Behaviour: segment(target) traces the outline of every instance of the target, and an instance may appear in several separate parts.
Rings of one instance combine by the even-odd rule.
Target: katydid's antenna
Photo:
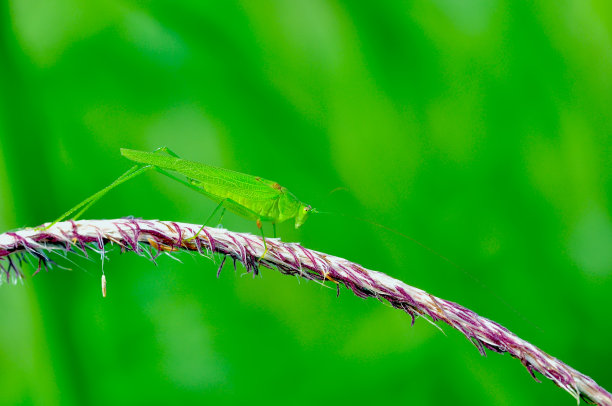
[[[544,332],[541,328],[532,322],[516,309],[512,306],[492,289],[478,278],[456,263],[427,245],[412,237],[395,229],[370,220],[342,213],[317,211],[318,214],[330,214],[348,218],[362,222],[388,231],[405,238],[423,248],[452,266],[470,278],[482,288],[486,290],[497,300],[513,312],[523,320],[539,331]]]

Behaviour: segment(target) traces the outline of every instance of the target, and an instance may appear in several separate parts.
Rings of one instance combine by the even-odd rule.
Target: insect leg
[[[273,237],[275,238],[277,237],[276,230],[276,225],[273,221],[272,225],[273,229]]]
[[[261,261],[266,255],[268,251],[268,247],[267,246],[263,229],[262,224],[260,219],[259,218],[256,222],[258,228],[260,229],[264,247],[264,251],[262,255],[260,256],[259,261]]]
[[[153,153],[156,153],[163,152],[175,158],[182,159],[179,155],[172,150],[166,146],[162,146],[164,147],[160,147],[154,150]],[[189,178],[187,178],[191,181],[193,181],[193,179]]]
[[[252,210],[229,198],[223,198],[220,202],[211,215],[207,220],[205,224],[207,224],[217,211],[225,204],[226,204],[230,211],[237,213],[243,217],[250,219],[250,218],[257,219],[258,228],[260,228],[262,235],[265,252],[260,259],[264,257],[267,252],[267,246],[261,225],[261,215]],[[161,168],[154,166],[154,169],[160,173],[214,200],[218,200],[220,196],[216,196],[193,184],[181,179]],[[203,225],[200,230],[193,236],[184,241],[188,241],[197,237],[204,227]]]
[[[200,188],[160,168],[154,167],[158,172],[186,186],[198,192],[205,194],[210,197],[212,197]],[[200,233],[203,229],[213,217],[218,210],[222,207],[225,202],[230,199],[226,198],[220,201],[220,202],[200,229],[195,235],[186,239],[185,241],[189,241],[195,239]]]
[[[77,205],[66,212],[44,229],[49,228],[58,222],[64,220],[78,210],[78,213],[72,219],[76,219],[84,213],[87,209],[108,192],[115,187],[126,181],[135,177],[152,167],[149,165],[145,166],[135,165],[123,174],[108,186],[89,197]]]
[[[92,200],[76,214],[73,218],[75,220],[79,218],[83,213],[105,194],[113,188],[139,175],[143,173],[147,170],[151,169],[150,165],[139,167],[133,167],[135,170],[128,175],[127,176],[123,175],[110,185],[106,188],[99,192],[97,192],[101,194],[92,196]]]
[[[226,211],[226,209],[224,206],[220,217],[218,221],[218,224],[221,225],[222,220]]]
[[[153,153],[163,152],[167,153],[167,154],[180,159],[180,156],[173,151],[169,148],[166,146],[162,146],[164,147],[160,147],[154,150]]]
[[[175,158],[182,159],[179,155],[172,150],[166,146],[162,146],[164,147],[160,147],[154,150],[153,153],[158,153],[163,152]],[[189,178],[187,178],[191,181],[193,181],[193,179]]]
[[[187,242],[197,238],[204,228],[213,217],[216,213],[222,207],[224,203],[227,199],[223,199],[217,206],[213,211],[206,221],[195,235],[184,240]],[[226,210],[224,209],[223,213]]]
[[[203,194],[212,199],[214,199],[214,196],[209,193],[206,192],[201,188],[189,182],[179,178],[176,176],[170,173],[165,170],[155,166],[152,166],[156,171],[182,184],[186,186],[191,189]]]

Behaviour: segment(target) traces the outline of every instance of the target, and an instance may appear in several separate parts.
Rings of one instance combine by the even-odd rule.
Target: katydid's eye
[[[307,212],[311,210],[311,206],[305,206],[303,210],[305,211],[303,212]]]

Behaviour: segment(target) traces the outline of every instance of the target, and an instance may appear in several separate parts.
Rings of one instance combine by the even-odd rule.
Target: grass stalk
[[[579,403],[581,399],[593,404],[612,406],[612,395],[590,378],[517,336],[504,327],[456,303],[437,297],[380,272],[369,270],[346,259],[307,249],[296,243],[284,243],[277,239],[266,239],[268,250],[263,259],[264,247],[261,237],[217,228],[204,227],[197,237],[192,239],[202,227],[201,225],[167,221],[133,219],[87,220],[59,222],[48,228],[28,228],[0,234],[0,281],[17,280],[23,276],[19,265],[27,255],[39,261],[37,272],[52,265],[49,251],[79,252],[86,255],[90,251],[100,252],[104,259],[107,244],[116,244],[124,250],[155,259],[160,254],[194,250],[204,255],[217,254],[223,256],[219,272],[228,257],[243,264],[247,271],[258,275],[260,267],[275,269],[285,275],[296,275],[309,280],[330,281],[337,284],[338,290],[343,285],[361,298],[374,297],[408,313],[414,322],[416,317],[428,317],[434,322],[441,321],[464,334],[476,347],[482,355],[486,355],[486,349],[500,353],[508,353],[522,363],[535,380],[536,372],[549,379],[576,398]]]

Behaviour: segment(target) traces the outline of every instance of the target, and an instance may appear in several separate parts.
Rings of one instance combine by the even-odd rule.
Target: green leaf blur
[[[466,306],[503,325],[612,390],[610,293],[612,289],[612,142],[612,3],[606,0],[533,1],[470,0],[358,2],[346,1],[144,1],[10,0],[0,5],[0,227],[1,231],[48,222],[115,179],[131,165],[118,154],[121,147],[147,150],[166,145],[184,157],[277,181],[315,208],[349,216],[315,215],[298,231],[286,223],[278,227],[281,238],[349,259]],[[409,316],[373,300],[360,300],[343,288],[342,293],[265,270],[255,280],[227,264],[218,280],[214,262],[182,254],[182,264],[163,256],[157,264],[115,251],[104,266],[108,282],[108,299],[100,298],[100,259],[56,258],[61,267],[25,280],[23,286],[0,286],[0,405],[234,404],[571,405],[576,401],[550,382],[536,383],[516,360],[495,353],[483,358],[459,333],[443,326],[447,337],[421,319],[411,329]],[[216,204],[153,172],[111,192],[84,216],[88,218],[140,217],[203,223]],[[455,267],[417,244],[352,217],[360,217],[397,229],[460,265]],[[255,224],[228,213],[222,225],[236,231],[256,232]]]

